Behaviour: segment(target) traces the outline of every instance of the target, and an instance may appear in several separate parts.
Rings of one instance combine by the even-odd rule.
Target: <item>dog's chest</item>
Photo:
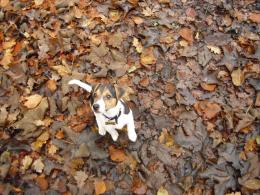
[[[127,115],[123,114],[120,115],[120,117],[111,119],[109,119],[103,115],[101,114],[97,114],[96,117],[97,122],[102,125],[102,127],[106,129],[109,128],[117,129],[121,129],[126,125],[128,120],[127,119]]]

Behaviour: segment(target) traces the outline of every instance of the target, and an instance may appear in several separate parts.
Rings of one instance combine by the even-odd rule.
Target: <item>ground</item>
[[[260,2],[252,0],[150,0],[146,1],[132,0],[111,1],[101,0],[96,1],[90,0],[0,0],[0,173],[0,194],[109,194],[202,195],[221,194],[238,195],[258,194],[260,187],[259,173],[260,115]],[[122,130],[118,141],[114,143],[109,135],[103,136],[98,135],[94,117],[88,103],[89,94],[76,86],[71,87],[66,83],[71,79],[79,79],[94,85],[98,83],[113,83],[123,87],[129,94],[129,106],[133,109],[138,137],[135,144],[128,140],[126,133]]]

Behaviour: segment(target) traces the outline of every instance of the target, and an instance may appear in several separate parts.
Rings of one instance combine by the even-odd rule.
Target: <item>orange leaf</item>
[[[63,130],[59,130],[56,134],[55,137],[58,139],[63,139],[64,137],[64,131]]]
[[[110,146],[109,147],[109,152],[111,160],[115,161],[116,162],[121,162],[125,161],[127,156],[126,156],[124,151],[120,149],[114,148],[116,147],[112,145]]]
[[[196,111],[197,111],[199,115],[203,117],[204,120],[209,120],[217,116],[221,110],[221,107],[216,103],[205,100],[206,101],[199,101],[194,104],[194,107]]]
[[[45,178],[44,176],[40,176],[36,178],[36,182],[40,189],[43,190],[47,190],[48,188],[48,182]]]
[[[105,191],[106,193],[106,185],[104,181],[102,180],[97,180],[94,182],[95,188],[95,193],[96,195],[103,194]]]
[[[193,31],[191,29],[187,28],[182,28],[179,32],[179,34],[180,36],[191,44],[192,44],[194,40],[193,37]]]
[[[57,88],[56,81],[54,80],[48,80],[47,83],[47,87],[50,91],[54,92]]]
[[[256,23],[260,23],[260,13],[251,13],[248,18],[249,20]]]
[[[212,84],[202,83],[200,84],[203,89],[207,91],[210,91],[211,92],[215,90],[216,86],[216,84]]]
[[[142,194],[146,194],[147,188],[147,186],[138,178],[134,178],[132,187],[132,191],[136,194],[140,195]]]

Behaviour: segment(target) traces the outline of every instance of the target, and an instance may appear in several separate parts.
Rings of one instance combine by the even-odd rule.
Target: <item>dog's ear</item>
[[[82,82],[81,81],[76,79],[73,79],[69,81],[68,84],[70,85],[75,84],[81,87],[87,91],[90,92],[92,91],[92,86],[86,83]]]
[[[126,94],[126,92],[124,88],[117,86],[119,85],[114,85],[115,90],[116,94],[116,98],[119,100],[120,99],[124,99],[124,97]]]

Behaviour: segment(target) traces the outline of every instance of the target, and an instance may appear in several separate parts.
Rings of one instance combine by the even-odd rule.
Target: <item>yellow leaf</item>
[[[259,190],[260,188],[260,180],[258,179],[250,179],[246,181],[245,181],[243,185],[244,186],[249,189],[255,190]]]
[[[57,71],[59,75],[64,76],[71,73],[71,70],[68,68],[62,65],[58,65],[56,66],[52,66],[51,68]]]
[[[4,55],[1,61],[0,62],[1,66],[2,64],[4,68],[7,69],[9,68],[9,66],[13,60],[12,49],[6,49],[4,53]]]
[[[32,158],[28,155],[24,157],[22,161],[22,167],[21,168],[23,173],[29,168],[32,163],[33,159],[32,161]]]
[[[102,180],[96,180],[94,184],[95,186],[95,193],[96,195],[103,194],[105,191],[106,193],[106,185],[104,181]]]
[[[42,173],[43,169],[44,169],[44,165],[41,158],[40,158],[36,160],[35,160],[33,164],[32,165],[33,168],[36,172],[41,173]]]
[[[139,53],[142,53],[143,50],[143,46],[142,45],[137,38],[134,37],[133,40],[133,46],[137,49],[135,50]]]
[[[210,51],[216,54],[221,54],[221,49],[219,47],[215,46],[207,45],[209,46],[207,46]]]
[[[48,153],[51,155],[53,155],[57,152],[58,148],[58,147],[53,144],[51,144],[48,148]]]
[[[36,141],[31,144],[32,149],[35,151],[37,151],[41,149],[44,144],[46,144],[46,143],[49,138],[49,133],[50,132],[46,131],[44,132],[38,137]]]
[[[3,43],[3,49],[9,49],[16,45],[16,41],[13,39],[9,41]]]
[[[244,72],[239,68],[235,70],[231,73],[231,75],[233,84],[236,86],[241,86],[243,84],[244,80]]]
[[[44,0],[34,0],[35,5],[38,6],[42,4],[43,4]]]
[[[0,3],[0,7],[5,7],[9,4],[9,0],[1,0]]]
[[[43,97],[42,96],[38,94],[34,94],[34,95],[29,96],[25,98],[27,100],[24,102],[24,106],[30,109],[37,107],[41,101]]]
[[[153,47],[149,47],[149,48],[144,49],[141,55],[141,64],[146,65],[150,65],[155,64],[157,60],[155,56],[154,55],[153,51]]]
[[[169,194],[167,190],[162,186],[161,186],[157,192],[157,195],[168,195]]]
[[[168,147],[174,146],[172,145],[174,144],[173,137],[169,134],[171,133],[168,133],[167,129],[163,129],[159,138],[159,142],[167,146]]]

